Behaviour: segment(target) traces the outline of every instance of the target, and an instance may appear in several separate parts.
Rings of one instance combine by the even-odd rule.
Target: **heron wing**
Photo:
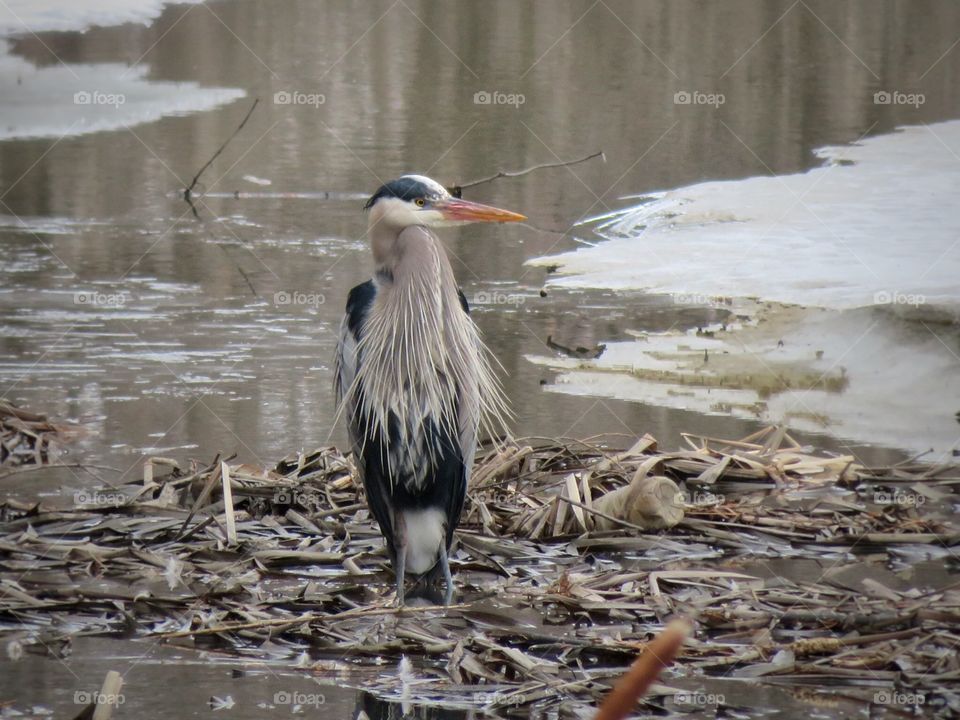
[[[380,443],[364,436],[360,419],[356,416],[362,388],[353,388],[361,361],[361,355],[358,347],[362,336],[364,322],[376,296],[376,286],[372,279],[350,289],[335,356],[335,390],[338,403],[344,404],[348,434],[361,477],[363,479],[369,506],[387,541],[390,554],[394,555],[392,523],[392,514],[388,496],[385,491],[388,480],[382,475],[381,463],[369,463],[370,458],[378,456],[381,451]]]
[[[342,321],[335,359],[335,390],[338,403],[342,402],[355,380],[360,361],[357,348],[362,332],[363,323],[376,295],[376,288],[372,279],[352,288],[349,293],[344,317]]]
[[[452,479],[451,490],[448,500],[447,515],[452,521],[448,524],[446,542],[449,549],[462,511],[472,469],[476,448],[477,434],[476,415],[467,416],[466,409],[462,403],[457,407],[459,434],[458,439],[459,449],[459,456],[457,466],[459,470]],[[469,304],[462,290],[458,288],[457,293],[463,312],[469,316],[470,312]]]

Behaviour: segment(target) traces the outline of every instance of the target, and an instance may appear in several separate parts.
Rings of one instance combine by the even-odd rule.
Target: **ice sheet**
[[[801,174],[703,183],[655,194],[648,201],[594,220],[591,224],[608,241],[560,255],[535,259],[531,264],[558,265],[563,276],[551,280],[556,285],[648,290],[677,295],[682,303],[719,296],[748,297],[839,309],[881,304],[909,314],[960,310],[960,120],[925,126],[909,127],[850,146],[824,148],[817,151],[825,165]]]
[[[0,36],[29,32],[58,31],[82,31],[94,26],[109,26],[131,23],[147,24],[161,13],[164,5],[171,4],[168,0],[4,0],[0,5]],[[202,0],[177,0],[184,4],[194,4]]]
[[[209,110],[244,96],[244,90],[232,88],[205,88],[193,82],[174,83],[148,80],[149,63],[145,61],[131,66],[122,63],[66,64],[60,63],[39,67],[9,52],[9,43],[3,36],[52,31],[83,31],[94,25],[117,25],[130,22],[149,24],[160,13],[165,2],[156,0],[8,0],[0,5],[0,139],[60,137],[120,129],[154,121],[162,117]]]

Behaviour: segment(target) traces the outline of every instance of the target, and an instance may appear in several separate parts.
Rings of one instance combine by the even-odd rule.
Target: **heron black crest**
[[[415,175],[404,175],[381,186],[369,199],[363,209],[370,209],[380,198],[391,197],[407,201],[412,201],[418,198],[433,199],[443,196],[446,192],[444,188],[434,181],[424,177]]]

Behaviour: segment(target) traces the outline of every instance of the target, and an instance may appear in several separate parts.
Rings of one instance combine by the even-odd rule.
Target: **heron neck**
[[[451,294],[456,295],[456,281],[444,247],[431,230],[423,226],[410,226],[398,232],[387,227],[376,227],[371,232],[371,240],[378,279],[382,286],[391,286],[397,289],[408,288],[414,285],[423,290],[443,293],[448,290]]]

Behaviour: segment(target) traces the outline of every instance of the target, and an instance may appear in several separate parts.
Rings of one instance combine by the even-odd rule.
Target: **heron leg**
[[[395,544],[396,556],[395,560],[396,590],[396,603],[398,607],[404,606],[404,591],[405,571],[406,549],[407,543],[405,519],[402,512],[396,512],[394,524],[396,533]]]
[[[448,606],[452,603],[453,595],[453,584],[452,577],[449,565],[447,549],[445,543],[441,541],[440,550],[440,559],[441,567],[446,585],[445,597],[444,604]]]

